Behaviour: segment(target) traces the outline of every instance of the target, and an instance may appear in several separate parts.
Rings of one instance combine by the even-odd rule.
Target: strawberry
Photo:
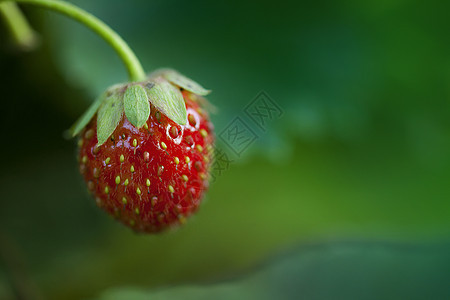
[[[75,127],[74,134],[81,133],[79,139],[79,167],[89,190],[95,198],[97,205],[126,225],[139,232],[155,233],[185,222],[186,218],[197,210],[208,186],[209,171],[214,139],[213,126],[209,119],[207,111],[202,108],[203,98],[199,96],[208,92],[191,80],[172,70],[165,70],[155,73],[145,82],[126,84],[112,87],[88,111],[87,115]]]

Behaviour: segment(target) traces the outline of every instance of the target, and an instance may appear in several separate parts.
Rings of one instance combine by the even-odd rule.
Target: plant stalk
[[[9,2],[0,3],[0,15],[3,19],[10,33],[15,45],[22,50],[28,51],[33,49],[37,46],[38,42],[38,38],[36,34],[29,24],[25,17],[15,3]]]
[[[10,2],[14,2],[28,4],[55,11],[71,18],[83,24],[92,30],[106,41],[117,53],[127,68],[129,79],[131,81],[141,81],[146,78],[145,73],[138,59],[134,53],[124,40],[114,31],[107,25],[96,17],[72,4],[68,3],[64,1],[54,0],[0,0],[0,5],[9,3]]]

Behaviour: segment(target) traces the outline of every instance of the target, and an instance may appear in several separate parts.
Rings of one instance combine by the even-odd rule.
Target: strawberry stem
[[[0,5],[8,4],[8,2],[13,2],[24,3],[33,5],[58,12],[67,16],[83,24],[92,30],[106,41],[117,53],[125,65],[127,69],[130,81],[141,81],[146,78],[145,73],[138,59],[132,50],[122,38],[106,24],[91,14],[81,9],[74,5],[64,1],[56,0],[0,0]]]
[[[9,2],[4,3],[0,3],[0,16],[2,16],[5,23],[11,35],[15,45],[22,50],[32,50],[36,46],[38,42],[38,38],[36,34],[30,26],[25,17],[15,3]]]

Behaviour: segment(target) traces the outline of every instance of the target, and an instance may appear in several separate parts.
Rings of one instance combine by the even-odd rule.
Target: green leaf
[[[186,124],[187,119],[187,115],[185,102],[183,97],[181,93],[178,88],[177,88],[161,77],[153,78],[153,81],[147,84],[146,87],[147,92],[150,102],[159,110],[172,120],[177,123],[181,125]]]
[[[340,299],[428,299],[431,291],[441,299],[449,299],[450,292],[447,281],[450,264],[448,257],[449,247],[446,243],[407,243],[359,241],[349,242],[343,241],[302,245],[293,251],[275,256],[263,264],[233,278],[205,283],[192,283],[160,288],[147,289],[136,287],[117,287],[104,291],[98,299],[103,300],[117,300],[121,299],[134,300],[154,299],[163,300],[182,300],[237,299],[253,300]]]
[[[131,123],[135,126],[139,128],[143,126],[148,119],[150,114],[150,104],[145,90],[142,86],[138,85],[133,85],[128,87],[124,95],[124,108],[126,116]]]
[[[165,69],[160,71],[163,77],[165,78],[176,85],[188,91],[198,95],[204,96],[210,93],[211,91],[204,88],[196,82],[185,76],[174,70],[170,69]]]
[[[83,128],[88,124],[97,111],[104,99],[105,99],[107,92],[105,92],[99,96],[91,105],[88,109],[75,123],[69,130],[71,137],[73,137],[80,133]]]
[[[124,109],[122,98],[119,93],[113,93],[111,96],[107,97],[101,106],[98,112],[97,121],[97,134],[98,144],[101,145],[107,140],[114,131],[121,120]]]

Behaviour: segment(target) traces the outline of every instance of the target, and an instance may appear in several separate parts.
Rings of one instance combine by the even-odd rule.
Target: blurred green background
[[[77,168],[74,140],[66,141],[62,135],[99,93],[112,84],[126,80],[126,71],[115,54],[103,41],[81,25],[55,13],[24,6],[24,10],[42,39],[38,50],[24,54],[14,51],[3,26],[0,30],[1,155],[0,174],[0,299],[15,299],[18,288],[33,299],[144,299],[235,299],[296,299],[301,294],[306,299],[359,299],[420,298],[425,295],[450,296],[446,282],[450,281],[450,101],[450,22],[448,1],[391,0],[375,1],[196,1],[164,0],[142,1],[81,0],[72,2],[93,13],[117,31],[135,51],[147,71],[171,66],[214,91],[208,98],[219,110],[212,116],[218,135],[238,116],[259,136],[238,158],[219,138],[218,147],[225,150],[233,161],[212,184],[203,206],[184,228],[156,236],[137,235],[99,210],[89,196]],[[255,125],[243,110],[263,89],[284,112],[283,116],[269,120],[264,130]]]

